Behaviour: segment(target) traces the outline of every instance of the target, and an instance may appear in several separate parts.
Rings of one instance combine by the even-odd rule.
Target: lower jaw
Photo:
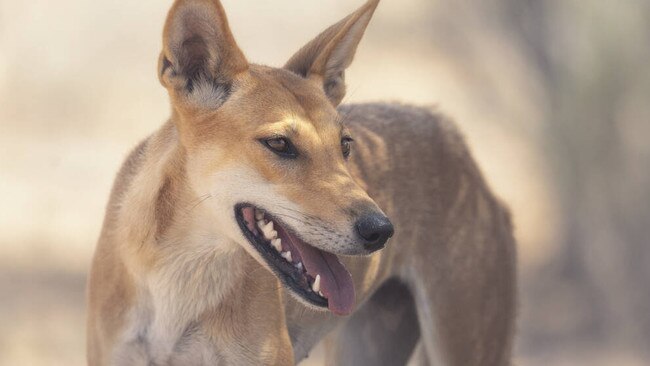
[[[242,213],[243,209],[250,205],[244,204],[238,204],[235,208],[235,213],[239,226],[249,242],[261,256],[274,274],[278,277],[285,287],[300,299],[309,305],[318,309],[324,310],[328,310],[328,300],[312,290],[306,274],[296,268],[288,262],[271,246],[267,242],[250,232],[247,226]]]

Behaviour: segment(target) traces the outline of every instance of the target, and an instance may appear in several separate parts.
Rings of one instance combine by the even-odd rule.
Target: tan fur
[[[336,107],[345,93],[344,75],[378,1],[372,1],[327,30],[301,50],[281,69],[248,64],[232,37],[222,6],[215,0],[176,0],[165,26],[159,70],[161,83],[168,89],[173,108],[172,118],[131,153],[116,178],[90,273],[88,293],[88,362],[92,365],[208,365],[291,365],[303,359],[314,345],[327,336],[329,365],[390,365],[407,363],[454,365],[509,365],[513,329],[515,288],[515,252],[508,213],[491,194],[453,124],[434,111],[395,104],[367,104]],[[233,206],[241,201],[251,201],[272,209],[316,248],[340,255],[352,275],[356,290],[356,312],[343,318],[307,306],[281,285],[235,223]],[[393,221],[397,232],[387,247],[369,256],[354,237],[354,220],[362,211],[382,209]],[[294,161],[280,160],[257,140],[278,134],[291,138],[305,156]],[[349,162],[341,155],[340,138],[349,133],[356,141]],[[308,219],[328,234],[308,233],[304,224]]]

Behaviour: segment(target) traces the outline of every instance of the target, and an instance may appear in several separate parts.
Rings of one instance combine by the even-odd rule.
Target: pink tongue
[[[303,243],[296,244],[295,240],[293,242],[300,254],[307,273],[314,277],[319,274],[321,278],[320,283],[320,290],[328,300],[328,306],[331,311],[338,315],[347,315],[351,313],[354,304],[355,296],[355,291],[351,276],[347,270],[341,263],[336,255],[319,250]]]
[[[320,290],[328,300],[328,307],[334,314],[341,315],[347,315],[351,313],[354,304],[355,296],[354,285],[350,274],[340,261],[336,255],[322,251],[302,242],[294,236],[288,233],[280,227],[277,227],[278,233],[282,240],[283,250],[288,249],[294,253],[298,251],[299,256],[294,257],[294,262],[296,258],[302,262],[306,271],[310,276],[315,278],[318,273],[320,276]]]
[[[292,252],[294,261],[301,261],[309,275],[314,279],[318,273],[321,277],[320,284],[320,290],[324,296],[328,298],[328,307],[334,314],[341,315],[347,315],[351,313],[354,304],[355,296],[354,285],[350,274],[347,270],[341,263],[336,255],[322,251],[302,242],[294,236],[285,231],[281,226],[277,225],[275,228],[282,240],[283,250],[289,250]],[[247,207],[242,211],[249,230],[257,232],[254,214],[254,209]]]

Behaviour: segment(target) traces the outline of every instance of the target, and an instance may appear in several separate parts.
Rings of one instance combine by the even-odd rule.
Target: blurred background
[[[387,100],[437,106],[457,121],[493,189],[512,209],[519,243],[520,309],[515,355],[516,365],[646,365],[650,363],[650,53],[650,2],[643,0],[399,0],[382,1],[348,75],[348,102]],[[0,365],[80,365],[85,363],[84,285],[114,175],[130,148],[164,122],[169,113],[166,93],[158,83],[156,71],[163,22],[171,1],[0,0]],[[361,5],[362,1],[336,0],[223,0],[238,42],[251,61],[279,66],[298,48],[326,27]],[[303,364],[320,365],[318,353]]]

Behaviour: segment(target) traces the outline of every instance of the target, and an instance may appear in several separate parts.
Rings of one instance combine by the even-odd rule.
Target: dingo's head
[[[347,159],[353,149],[353,138],[335,109],[345,94],[344,72],[351,62],[360,39],[379,1],[371,0],[358,10],[329,28],[295,54],[282,69],[249,64],[234,40],[221,5],[217,0],[178,0],[171,9],[165,26],[159,68],[160,82],[168,89],[173,107],[173,116],[182,148],[187,152],[187,180],[198,197],[208,195],[214,228],[243,247],[263,265],[270,269],[298,298],[316,307],[327,308],[338,314],[349,314],[354,302],[354,287],[349,273],[336,255],[365,255],[382,248],[394,231],[390,221],[351,176],[347,166]]]

